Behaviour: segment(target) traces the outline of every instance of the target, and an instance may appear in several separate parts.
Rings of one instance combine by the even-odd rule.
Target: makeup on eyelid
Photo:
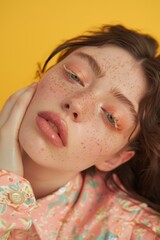
[[[67,76],[67,78],[68,76],[70,81],[71,79],[71,82],[75,81],[76,82],[83,86],[84,86],[84,78],[83,80],[80,76],[79,78],[80,73],[78,74],[72,70],[64,64],[63,67]]]
[[[114,116],[114,115],[109,113],[108,111],[104,111],[107,119],[110,125],[111,124],[115,129],[119,129],[118,121]]]
[[[134,125],[134,120],[133,120],[131,115],[130,115],[129,111],[124,105],[113,98],[111,97],[106,100],[107,103],[102,107],[102,109],[111,115],[115,121],[115,130],[116,130],[120,132],[126,131],[124,130],[127,129],[132,122],[132,128]],[[107,120],[107,116],[105,119],[103,115],[103,119],[104,119],[106,123]],[[113,103],[112,104],[108,103],[109,101]],[[110,126],[113,128],[114,128],[114,126]],[[127,120],[130,119],[130,121]]]
[[[65,70],[64,65],[68,71],[69,70],[79,77],[84,84],[84,85],[88,85],[91,81],[90,81],[94,76],[94,75],[90,68],[88,68],[84,62],[79,58],[78,57],[73,55],[74,56],[71,56],[69,60],[64,61],[63,65],[63,69]]]
[[[116,115],[114,111],[113,113],[113,108],[111,107],[102,107],[102,117],[105,123],[106,124],[114,130],[114,129],[117,130],[121,130],[121,127],[119,123],[119,117],[117,117],[117,113]]]

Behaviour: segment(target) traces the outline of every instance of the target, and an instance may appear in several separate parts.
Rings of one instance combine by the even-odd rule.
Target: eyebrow
[[[95,74],[97,77],[101,77],[104,76],[104,73],[101,68],[97,61],[90,55],[86,54],[88,53],[80,52],[76,52],[75,55],[79,57],[83,60],[87,61],[92,70]]]
[[[111,94],[112,92],[113,96],[119,100],[128,107],[134,119],[134,121],[136,124],[138,119],[137,117],[137,113],[133,104],[125,95],[121,93],[118,89],[114,88],[113,90],[112,88]]]

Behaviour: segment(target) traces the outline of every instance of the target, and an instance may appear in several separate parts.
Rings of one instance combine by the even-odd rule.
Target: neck
[[[24,174],[24,178],[28,180],[29,181],[31,185],[36,198],[41,198],[48,195],[52,193],[58,189],[63,186],[73,178],[75,176],[67,176],[65,175],[61,172],[54,171],[54,169],[44,168],[46,167],[42,166],[39,165],[35,162],[25,153],[23,153],[23,158]]]

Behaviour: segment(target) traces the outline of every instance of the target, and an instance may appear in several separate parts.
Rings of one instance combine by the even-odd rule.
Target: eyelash
[[[114,129],[119,129],[118,121],[114,116],[104,109],[102,107],[103,113],[104,111],[105,116],[107,119],[110,125],[112,125],[112,127],[116,128]],[[109,119],[110,117],[110,121]]]
[[[70,69],[67,67],[65,66],[67,65],[63,65],[65,71],[69,77],[72,81],[75,81],[82,86],[84,86],[84,84],[81,80],[76,73],[75,73]]]

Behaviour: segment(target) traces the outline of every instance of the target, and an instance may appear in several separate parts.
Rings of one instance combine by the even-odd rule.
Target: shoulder
[[[115,195],[115,203],[113,207],[114,214],[118,213],[119,212],[117,220],[127,227],[129,223],[132,227],[130,228],[132,229],[131,233],[132,237],[131,239],[146,239],[144,240],[153,239],[160,239],[160,213],[157,212],[148,207],[146,203],[142,203],[131,198],[126,194],[120,191],[118,191]]]
[[[144,240],[153,239],[155,240],[160,239],[160,213],[157,212],[148,207],[147,204],[138,201],[134,199],[129,197],[124,191],[118,190],[110,189],[105,183],[103,176],[97,173],[93,176],[88,176],[88,178],[92,177],[92,181],[97,182],[98,190],[97,190],[103,198],[98,214],[106,215],[105,222],[104,226],[108,229],[108,231],[112,233],[116,236],[120,237],[120,239]]]

